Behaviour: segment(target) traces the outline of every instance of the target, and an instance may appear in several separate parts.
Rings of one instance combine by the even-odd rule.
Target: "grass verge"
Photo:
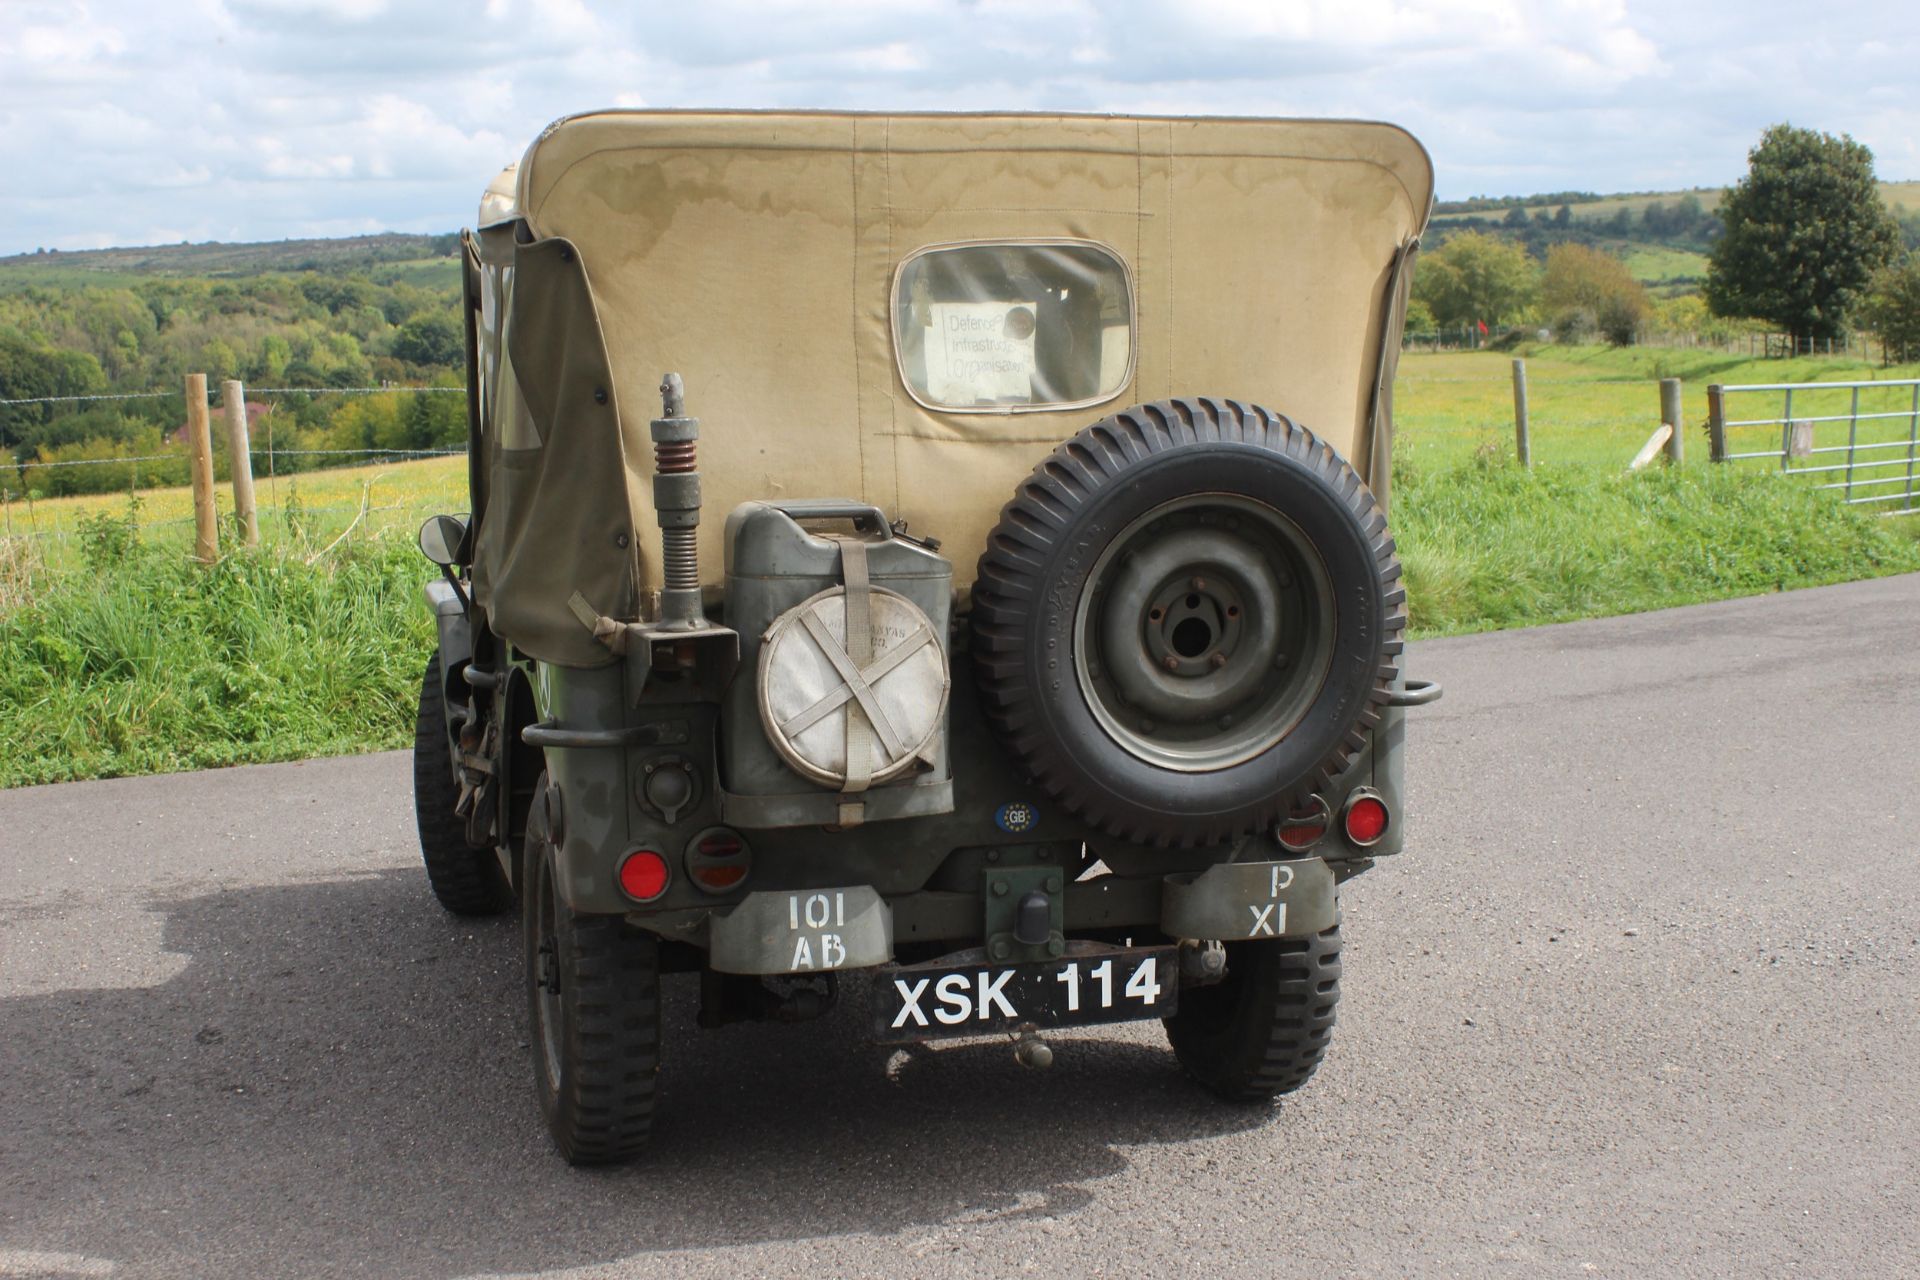
[[[1542,464],[1530,472],[1500,457],[1487,455],[1431,472],[1397,466],[1394,529],[1403,557],[1414,635],[1448,635],[1610,615],[1920,570],[1920,517],[1890,519],[1867,514],[1790,479],[1725,467],[1657,468],[1634,474],[1588,467]]]
[[[150,547],[121,546],[95,566],[41,576],[33,600],[0,618],[0,787],[312,757],[402,746],[409,741],[422,665],[434,642],[431,621],[420,596],[424,562],[409,538],[391,536],[343,547],[311,563],[297,544],[281,543],[204,568]]]

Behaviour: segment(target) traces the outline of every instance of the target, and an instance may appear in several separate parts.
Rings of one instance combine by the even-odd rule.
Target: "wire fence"
[[[162,422],[145,428],[147,443],[160,431],[161,451],[122,452],[127,443],[96,439],[9,454],[0,448],[0,502],[16,503],[114,491],[133,492],[186,485],[190,479],[191,451],[183,429],[167,430]],[[247,387],[242,390],[250,425],[247,453],[253,474],[272,480],[283,474],[339,467],[463,456],[466,448],[434,444],[411,446],[324,447],[312,438],[328,428],[293,427],[297,439],[284,446],[275,437],[287,431],[278,411],[287,397],[368,396],[465,396],[465,388],[386,385],[356,387],[315,386]],[[0,399],[0,409],[27,409],[174,399],[185,409],[185,391],[155,390]],[[231,467],[224,433],[216,420],[211,431],[218,480],[227,481]],[[225,396],[209,398],[209,411],[226,411]],[[275,403],[256,409],[269,396]],[[78,450],[83,456],[62,456]]]
[[[246,499],[262,538],[304,558],[317,558],[370,539],[411,536],[423,512],[460,510],[466,503],[465,468],[414,469],[403,464],[466,456],[465,446],[346,445],[325,439],[335,422],[294,424],[282,407],[293,397],[397,395],[404,397],[465,396],[464,388],[384,385],[364,387],[244,387],[228,382],[222,395],[208,397],[204,414],[214,485],[190,492],[194,448],[188,437],[202,422],[195,377],[180,389],[0,399],[0,411],[26,409],[30,421],[51,422],[66,407],[172,400],[189,426],[175,430],[151,409],[140,410],[136,434],[117,443],[85,442],[17,457],[0,450],[0,595],[16,605],[31,600],[44,575],[97,559],[105,546],[143,545],[184,557],[205,546],[201,514],[214,521],[220,550],[247,542],[237,494],[228,489],[236,469],[254,477],[257,496]],[[428,427],[443,439],[450,429],[449,415],[436,410]],[[245,404],[244,447],[240,427],[240,404]],[[84,456],[60,456],[78,447]],[[388,414],[389,426],[405,417]]]
[[[1894,350],[1878,338],[1863,333],[1798,342],[1791,334],[1762,332],[1708,333],[1647,329],[1634,333],[1629,347],[1708,351],[1759,359],[1784,359],[1799,356],[1830,356],[1879,361],[1887,366],[1896,363]],[[1551,326],[1504,325],[1482,330],[1476,324],[1403,333],[1403,350],[1420,352],[1504,350],[1522,342],[1548,342],[1567,339]],[[1576,336],[1579,342],[1597,341],[1591,332]]]

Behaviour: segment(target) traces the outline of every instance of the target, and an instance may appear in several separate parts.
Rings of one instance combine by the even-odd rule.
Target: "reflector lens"
[[[1368,845],[1379,840],[1387,828],[1389,817],[1387,808],[1381,800],[1366,795],[1350,805],[1345,816],[1345,825],[1348,838],[1357,845]]]
[[[623,892],[636,901],[648,902],[658,898],[666,891],[669,875],[668,866],[663,856],[657,852],[642,849],[629,855],[619,868],[619,881]]]
[[[1279,840],[1282,845],[1293,850],[1304,850],[1312,847],[1324,837],[1326,828],[1323,824],[1317,822],[1310,825],[1284,825],[1279,831]]]
[[[743,884],[751,874],[752,854],[744,839],[736,832],[724,827],[713,827],[697,833],[690,841],[685,851],[684,862],[690,880],[702,891],[716,895],[729,893]]]
[[[743,881],[747,873],[743,865],[720,865],[696,867],[690,873],[701,887],[716,892],[723,892],[734,887]]]
[[[1324,837],[1332,821],[1331,811],[1325,798],[1317,793],[1308,797],[1305,802],[1291,808],[1286,819],[1279,825],[1276,832],[1279,843],[1290,851],[1303,852],[1312,848]]]

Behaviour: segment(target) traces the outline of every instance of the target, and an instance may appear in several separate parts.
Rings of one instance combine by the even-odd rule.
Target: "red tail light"
[[[1291,852],[1304,852],[1314,847],[1323,839],[1331,822],[1331,813],[1327,801],[1318,794],[1309,797],[1305,803],[1294,808],[1278,827],[1276,837],[1282,846]]]
[[[701,890],[714,894],[723,894],[736,888],[747,879],[751,866],[751,851],[739,834],[729,829],[717,827],[700,832],[687,844],[684,859],[689,877]]]
[[[1344,812],[1344,826],[1347,839],[1356,846],[1367,847],[1377,843],[1384,835],[1390,823],[1390,812],[1381,798],[1370,791],[1358,791],[1349,799]]]
[[[652,850],[642,849],[630,853],[619,866],[618,878],[621,889],[628,896],[638,902],[651,902],[661,897],[666,891],[670,877],[668,864],[662,855]]]

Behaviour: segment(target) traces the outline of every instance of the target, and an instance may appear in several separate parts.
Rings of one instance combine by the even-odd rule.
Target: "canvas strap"
[[[844,587],[846,654],[851,666],[849,685],[856,699],[848,708],[846,736],[847,779],[842,791],[850,795],[866,791],[872,774],[872,733],[879,728],[890,759],[899,753],[898,741],[885,741],[893,736],[861,671],[872,661],[871,600],[866,544],[856,538],[841,541],[841,562]]]
[[[628,629],[626,625],[612,618],[599,614],[579,591],[575,591],[569,598],[567,603],[570,610],[581,624],[593,635],[594,639],[604,645],[615,655],[623,655],[626,651]]]

